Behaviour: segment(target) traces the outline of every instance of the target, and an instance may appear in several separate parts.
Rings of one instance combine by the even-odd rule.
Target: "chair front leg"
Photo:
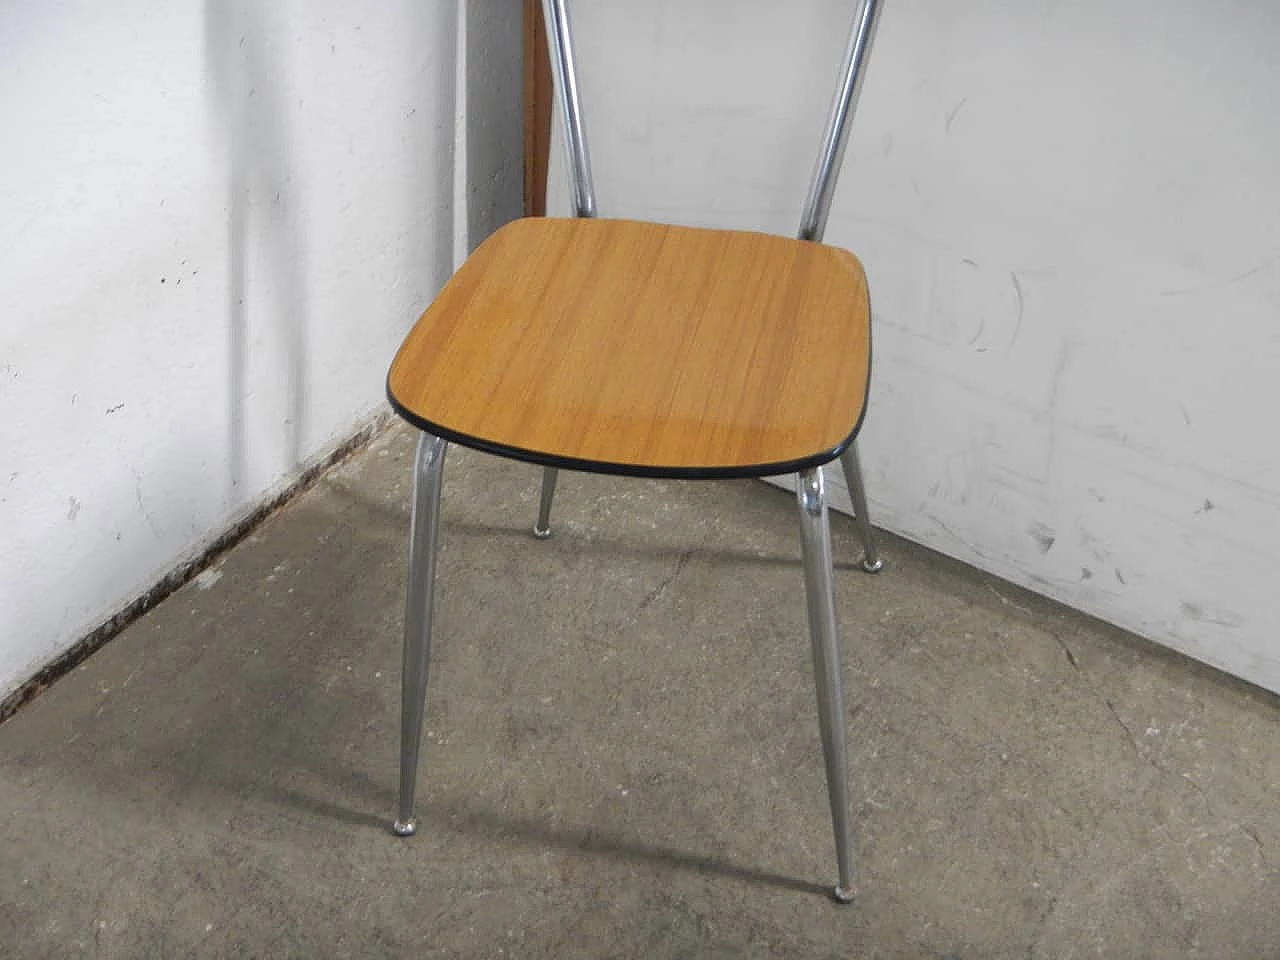
[[[818,467],[800,473],[797,480],[797,497],[800,510],[804,573],[820,728],[837,858],[839,881],[834,890],[835,899],[845,904],[853,900],[855,891],[852,879],[852,835],[847,761],[846,730],[833,587],[832,554],[822,469]]]
[[[429,666],[440,497],[447,442],[424,431],[420,437],[415,459],[408,581],[403,654],[399,813],[391,829],[399,836],[412,836],[416,830],[413,808]]]

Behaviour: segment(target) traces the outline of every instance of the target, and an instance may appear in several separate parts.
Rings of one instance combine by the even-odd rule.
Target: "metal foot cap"
[[[392,832],[396,835],[402,837],[408,837],[412,836],[416,833],[417,825],[416,820],[412,819],[405,820],[395,820],[392,826]]]
[[[856,894],[856,889],[853,885],[845,886],[838,885],[834,887],[833,894],[834,899],[841,904],[847,904],[854,901]]]
[[[532,530],[533,535],[536,539],[541,540],[549,539],[552,535],[552,531],[550,527],[541,528],[535,524]]]
[[[861,565],[864,572],[873,574],[878,573],[884,568],[884,563],[882,559],[878,558],[873,560],[864,558]]]

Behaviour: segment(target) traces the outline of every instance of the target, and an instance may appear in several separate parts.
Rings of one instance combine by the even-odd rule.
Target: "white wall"
[[[0,698],[265,497],[383,407],[384,372],[399,339],[451,269],[456,5],[452,0],[386,0],[356,5],[335,1],[19,2],[0,4],[0,614]]]
[[[459,60],[459,86],[464,132],[459,139],[459,185],[465,188],[461,211],[459,261],[500,226],[523,214],[523,4],[515,0],[461,0],[465,11]]]
[[[1280,447],[1272,421],[1280,404],[1280,57],[1280,5],[1259,2],[982,0],[887,0],[827,240],[856,250],[868,269],[875,315],[873,392],[861,446],[875,521],[895,531],[1280,692],[1280,592],[1272,583],[1280,558]],[[592,0],[573,7],[601,214],[793,232],[853,5],[842,0],[779,3],[703,0],[696,4]],[[552,170],[552,209],[566,210],[561,163]]]

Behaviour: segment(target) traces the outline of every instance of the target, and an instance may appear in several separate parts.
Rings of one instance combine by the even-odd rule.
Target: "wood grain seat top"
[[[550,466],[649,476],[760,476],[816,466],[837,457],[853,438],[863,415],[869,372],[869,310],[865,276],[855,256],[839,248],[762,234],[615,220],[533,218],[512,222],[487,239],[456,273],[408,335],[388,373],[388,395],[397,412],[422,429],[466,445]]]

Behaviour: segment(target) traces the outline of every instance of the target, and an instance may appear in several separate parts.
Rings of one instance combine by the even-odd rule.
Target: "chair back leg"
[[[541,540],[550,538],[552,532],[549,524],[558,475],[558,469],[546,466],[543,470],[538,518],[533,528],[533,534],[536,538]]]
[[[863,570],[869,573],[879,573],[883,568],[883,560],[879,557],[873,528],[870,521],[862,472],[855,439],[846,449],[840,459],[841,465],[851,499],[861,541],[863,545],[864,555],[861,566]]]

